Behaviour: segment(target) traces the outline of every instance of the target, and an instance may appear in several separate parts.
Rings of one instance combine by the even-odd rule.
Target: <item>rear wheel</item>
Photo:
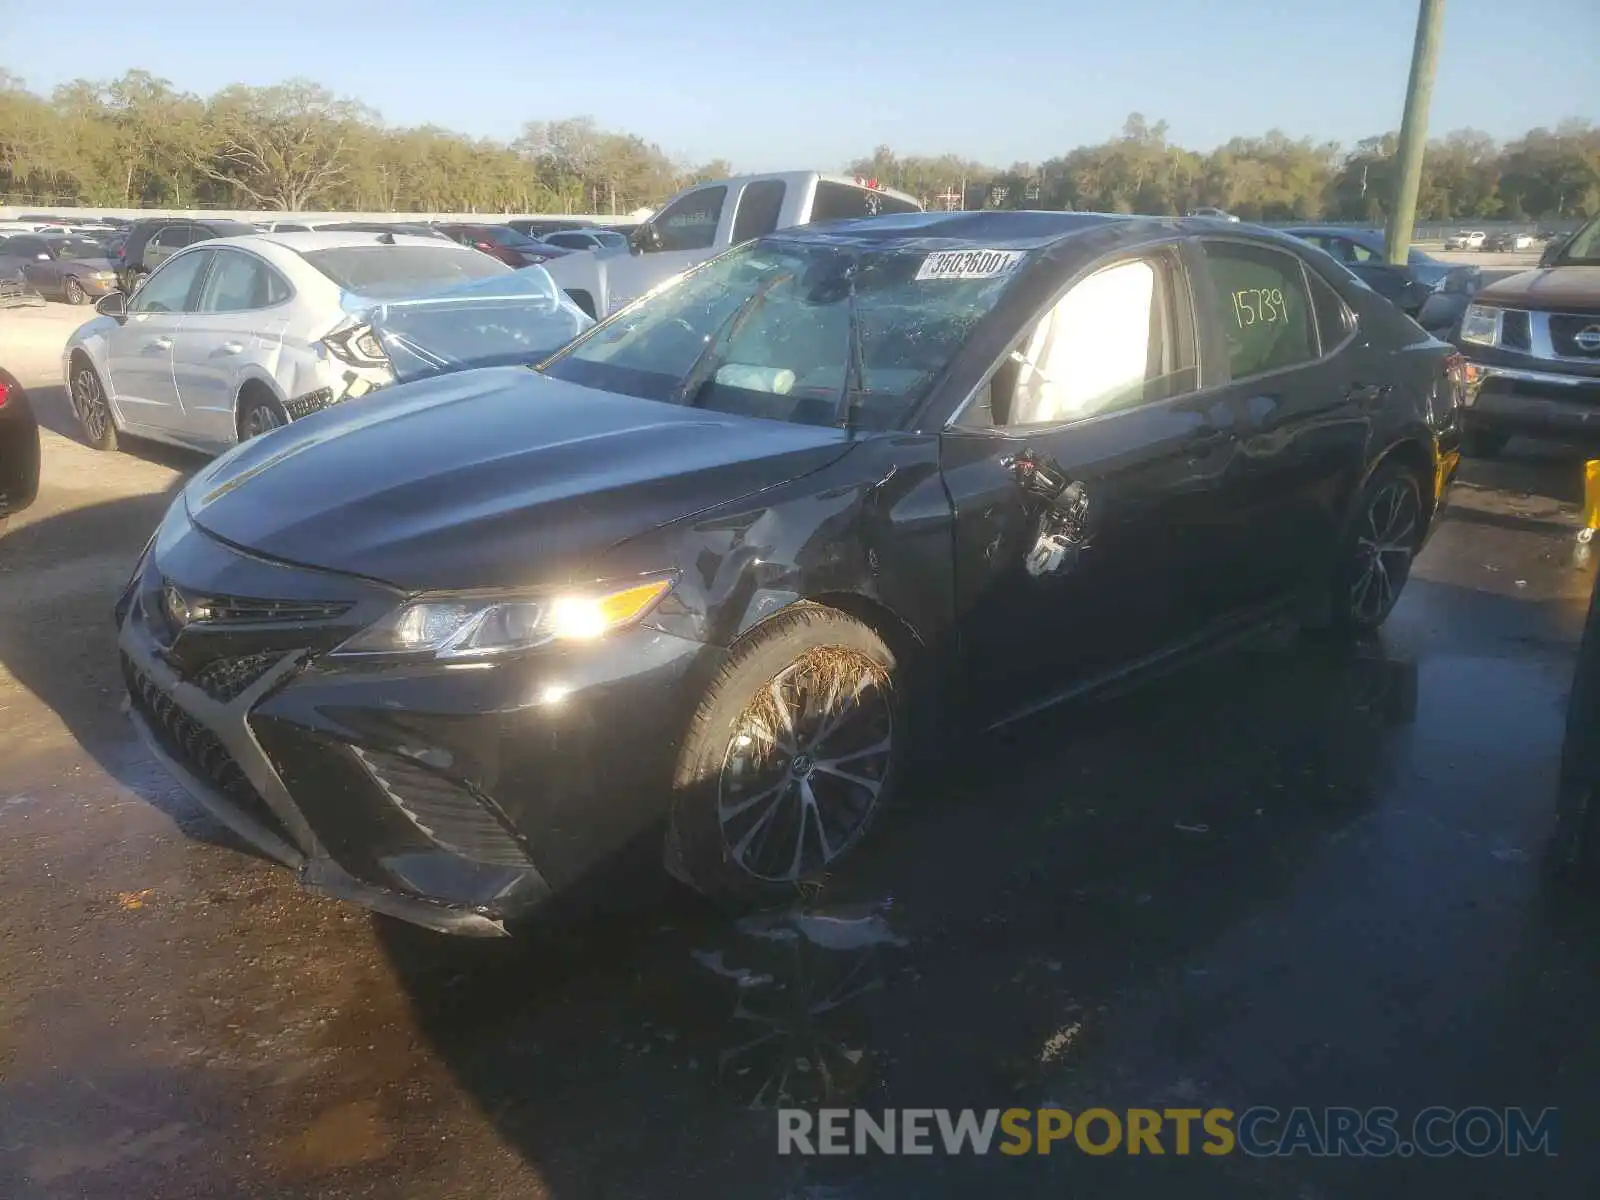
[[[105,451],[115,451],[118,445],[117,429],[112,416],[106,391],[95,369],[85,356],[80,353],[72,359],[69,383],[69,396],[74,414],[84,433],[85,441],[93,448]]]
[[[274,397],[264,392],[251,389],[242,396],[238,422],[239,437],[242,442],[264,434],[289,423],[287,413]]]
[[[1389,616],[1406,582],[1426,526],[1418,477],[1404,466],[1393,462],[1379,467],[1365,486],[1343,543],[1331,590],[1333,626],[1346,632],[1361,633],[1377,630]]]
[[[909,740],[895,656],[867,624],[836,610],[807,603],[764,623],[738,646],[701,701],[679,760],[669,827],[668,868],[683,881],[714,900],[741,903],[783,899],[801,885],[822,883],[858,845],[898,785]]]
[[[1478,430],[1466,430],[1462,437],[1462,451],[1466,456],[1478,458],[1493,458],[1502,453],[1511,438],[1507,435]]]
[[[64,284],[64,296],[65,302],[71,305],[82,305],[88,302],[89,297],[78,280],[74,277],[68,277]]]

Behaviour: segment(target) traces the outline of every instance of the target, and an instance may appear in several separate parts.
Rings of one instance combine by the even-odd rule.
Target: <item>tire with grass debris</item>
[[[675,775],[665,857],[670,872],[712,900],[737,906],[791,899],[799,888],[822,884],[860,844],[901,780],[909,739],[899,662],[881,637],[865,623],[836,609],[806,602],[763,622],[742,639],[711,683],[692,720]]]

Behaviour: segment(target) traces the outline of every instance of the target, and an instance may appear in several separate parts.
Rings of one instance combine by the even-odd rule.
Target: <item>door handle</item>
[[[166,350],[172,348],[172,340],[163,336],[150,339],[144,344],[147,349],[155,349]]]
[[[1392,384],[1368,384],[1359,382],[1352,385],[1346,394],[1348,399],[1354,402],[1362,404],[1374,404],[1383,400],[1392,392]]]
[[[235,341],[229,341],[224,343],[213,352],[213,356],[228,356],[240,354],[244,352],[244,345]]]

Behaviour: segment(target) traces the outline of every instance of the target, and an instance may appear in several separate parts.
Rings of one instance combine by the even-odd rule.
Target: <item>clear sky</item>
[[[75,77],[106,78],[138,66],[202,94],[234,82],[265,84],[303,75],[377,108],[391,125],[431,123],[481,136],[511,138],[526,120],[591,114],[605,127],[634,132],[687,160],[727,157],[737,169],[834,168],[884,142],[902,153],[956,152],[997,165],[1039,160],[1115,133],[1130,110],[1169,122],[1172,140],[1199,149],[1272,128],[1346,143],[1398,127],[1417,12],[1413,0],[977,0],[812,0],[795,5],[726,0],[511,3],[507,0],[260,0],[247,6],[222,0],[162,0],[83,27],[38,0],[0,0],[0,63],[40,92]],[[1502,138],[1573,115],[1600,120],[1600,0],[1449,0],[1430,133],[1472,126]]]

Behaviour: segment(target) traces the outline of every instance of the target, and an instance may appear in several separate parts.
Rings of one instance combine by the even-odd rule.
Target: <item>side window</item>
[[[773,232],[777,227],[786,189],[785,184],[777,180],[762,180],[747,185],[740,195],[732,237],[735,244]]]
[[[1352,241],[1345,241],[1343,245],[1345,253],[1341,256],[1345,261],[1357,263],[1382,263],[1383,259],[1382,255],[1359,243]]]
[[[11,254],[33,258],[39,254],[47,252],[47,246],[43,238],[24,236],[12,239],[8,246],[8,250]]]
[[[180,313],[185,311],[187,299],[204,265],[211,257],[210,252],[196,252],[172,257],[154,272],[133,298],[128,307],[130,313]]]
[[[265,270],[267,278],[267,297],[266,302],[269,306],[278,304],[290,299],[293,293],[289,284],[277,271],[267,266]]]
[[[654,247],[657,251],[683,251],[705,249],[713,247],[727,191],[725,186],[719,185],[698,190],[682,197],[663,210],[652,222],[659,235],[659,244]]]
[[[1218,316],[1227,346],[1231,375],[1236,380],[1305,363],[1319,356],[1304,273],[1299,258],[1281,251],[1238,242],[1207,241],[1204,245]]]
[[[219,313],[236,312],[266,307],[270,302],[270,269],[259,260],[247,254],[230,250],[218,250],[215,255],[215,263],[202,288],[196,310],[202,312]]]
[[[1310,288],[1313,311],[1320,338],[1321,353],[1325,355],[1341,345],[1355,328],[1355,319],[1349,308],[1331,285],[1314,270],[1308,267],[1304,272]]]
[[[813,200],[809,222],[818,222],[920,211],[917,206],[878,190],[823,180],[818,182]]]
[[[1105,267],[1074,285],[1018,344],[990,382],[992,421],[1002,425],[1024,425],[1078,420],[1176,395],[1195,388],[1194,355],[1186,329],[1179,326],[1181,276],[1167,259],[1158,258],[1128,260]]]

